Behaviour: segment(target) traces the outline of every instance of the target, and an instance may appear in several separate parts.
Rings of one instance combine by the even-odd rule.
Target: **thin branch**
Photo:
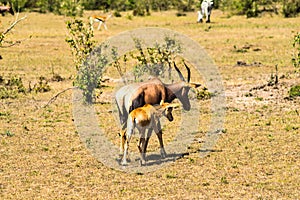
[[[6,46],[1,45],[0,48],[8,48],[16,45],[21,43],[22,41],[9,42],[5,41],[3,42],[8,43],[10,44]],[[23,41],[24,41],[24,40],[23,39]]]
[[[25,16],[19,19],[16,19],[7,29],[6,31],[1,34],[5,36],[8,32],[12,30],[16,24],[23,20],[27,18],[27,16]]]
[[[46,105],[44,106],[41,107],[44,108],[45,108],[55,101],[59,96],[69,90],[75,89],[79,87],[75,86],[73,87],[71,87],[64,90],[58,93],[50,99]]]
[[[21,39],[23,40],[13,41],[3,41],[3,43],[7,43],[10,45],[5,46],[1,45],[0,48],[7,48],[20,44],[25,41],[27,41],[27,40],[32,38],[32,36],[28,37],[30,38]]]

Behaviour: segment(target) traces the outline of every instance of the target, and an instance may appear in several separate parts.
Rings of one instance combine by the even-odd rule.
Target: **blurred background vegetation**
[[[15,10],[20,12],[24,11],[51,12],[61,15],[74,16],[81,16],[84,10],[106,10],[104,11],[114,10],[115,16],[120,16],[120,11],[132,11],[134,16],[143,16],[150,15],[152,11],[161,11],[175,9],[180,13],[198,10],[200,8],[201,0],[12,0],[10,1],[0,0],[0,3],[5,5],[11,3],[15,9]],[[214,0],[214,7],[221,10],[228,11],[233,15],[244,15],[248,17],[258,17],[261,13],[268,12],[282,15],[285,17],[294,17],[298,15],[300,11],[300,0]]]

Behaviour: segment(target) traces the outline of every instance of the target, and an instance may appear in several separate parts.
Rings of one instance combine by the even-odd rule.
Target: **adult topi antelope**
[[[191,106],[189,100],[188,95],[190,88],[198,88],[201,84],[194,83],[190,83],[191,72],[188,66],[184,63],[185,67],[187,71],[187,81],[185,79],[180,71],[174,62],[174,67],[180,77],[180,81],[175,83],[170,84],[166,84],[162,82],[159,78],[153,78],[145,82],[135,83],[124,86],[117,91],[115,98],[117,106],[119,113],[119,117],[121,125],[121,130],[120,134],[121,138],[120,151],[123,152],[124,150],[124,143],[126,139],[126,133],[128,115],[131,111],[146,104],[150,104],[153,105],[158,104],[162,101],[170,103],[176,98],[180,101],[182,105],[184,110],[189,111]],[[163,143],[161,125],[159,119],[157,125],[159,131],[156,133],[160,144],[161,154],[162,158],[166,156],[166,154]],[[148,144],[149,138],[146,138],[145,143],[145,147]],[[150,127],[147,132],[151,132],[154,130]]]
[[[127,126],[125,146],[123,157],[121,164],[126,166],[127,162],[126,160],[127,158],[128,150],[131,137],[135,128],[137,128],[140,134],[140,139],[138,144],[138,148],[141,155],[141,159],[140,161],[141,165],[146,164],[146,151],[147,147],[145,143],[145,139],[151,136],[149,132],[145,135],[147,129],[154,129],[154,132],[157,133],[160,131],[158,126],[159,120],[164,115],[169,121],[173,121],[172,112],[173,108],[180,106],[178,103],[165,103],[161,101],[160,105],[154,105],[146,104],[142,107],[137,108],[130,112],[127,122]]]

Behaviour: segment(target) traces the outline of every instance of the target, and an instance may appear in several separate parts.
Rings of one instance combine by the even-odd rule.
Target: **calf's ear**
[[[160,105],[161,106],[165,105],[164,104],[164,100],[161,100]]]

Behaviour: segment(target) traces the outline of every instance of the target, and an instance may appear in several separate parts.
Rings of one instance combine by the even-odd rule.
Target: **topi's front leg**
[[[120,154],[122,155],[124,152],[124,147],[126,139],[126,130],[121,129],[119,135],[120,133]]]

